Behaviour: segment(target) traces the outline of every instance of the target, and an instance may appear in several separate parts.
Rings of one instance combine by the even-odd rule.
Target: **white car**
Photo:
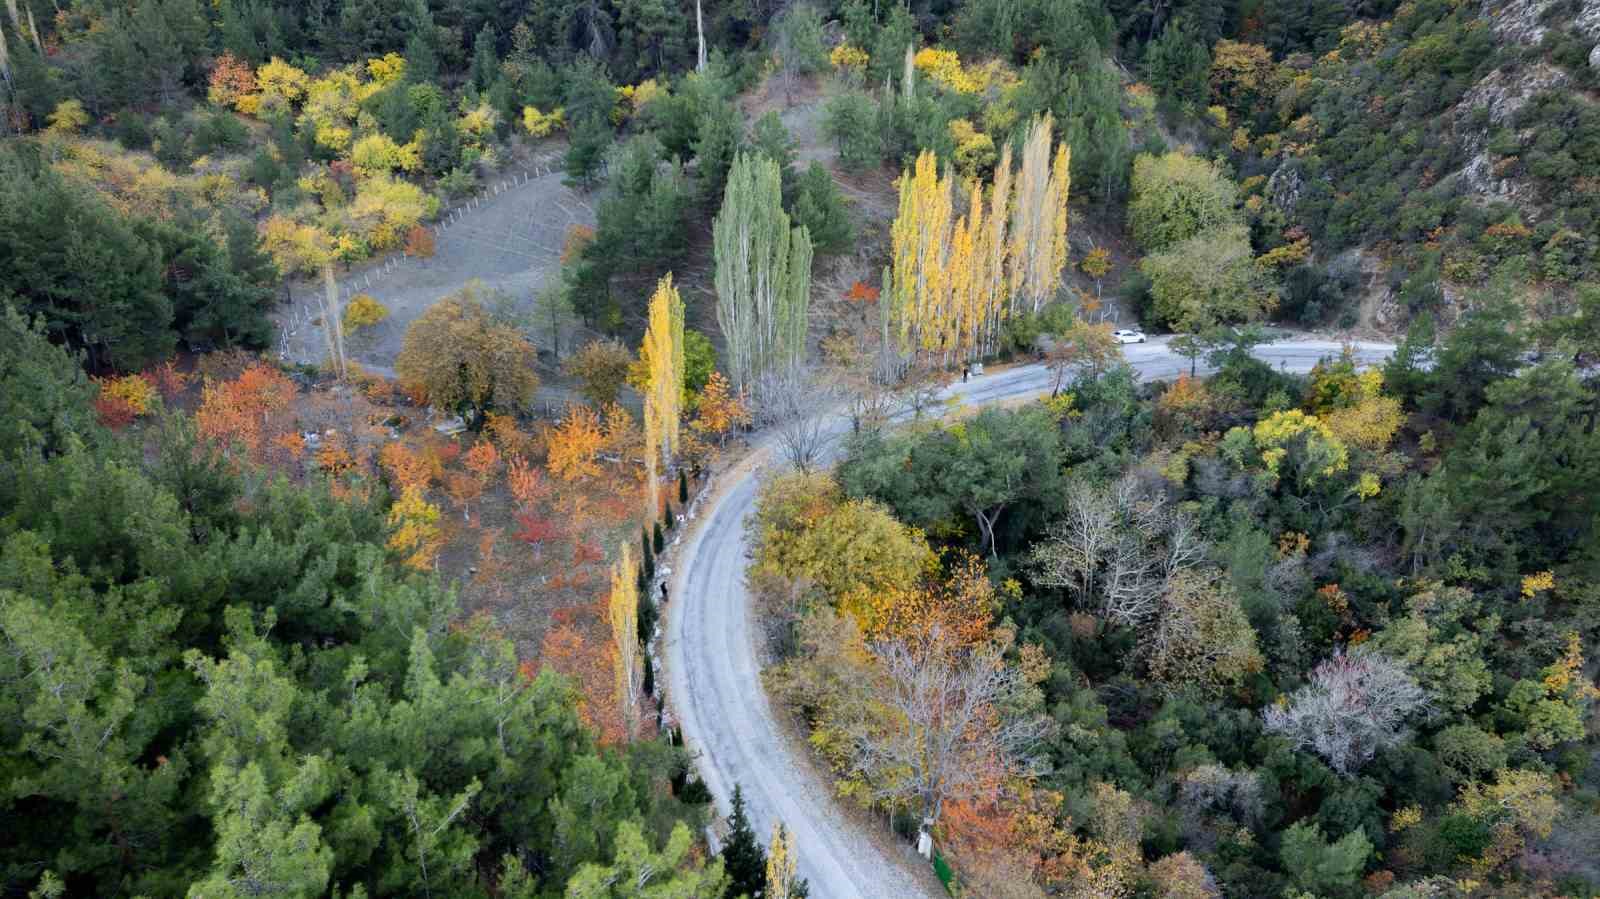
[[[1130,330],[1125,329],[1112,332],[1112,337],[1120,344],[1124,344],[1145,343],[1147,338],[1143,332],[1138,330]]]

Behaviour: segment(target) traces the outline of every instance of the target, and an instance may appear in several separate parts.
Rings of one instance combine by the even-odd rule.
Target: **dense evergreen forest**
[[[1600,797],[1593,650],[1600,620],[1600,55],[1600,13],[1580,0],[844,0],[5,0],[0,26],[0,896],[803,897],[786,834],[753,834],[740,804],[720,855],[703,835],[716,814],[654,690],[655,561],[699,481],[752,425],[766,426],[802,470],[766,484],[751,536],[771,695],[795,715],[841,796],[910,837],[930,820],[949,889],[972,897],[1600,896]],[[554,165],[594,222],[567,230],[548,282],[528,297],[462,286],[408,323],[392,380],[343,358],[391,310],[365,293],[317,320],[334,337],[321,366],[280,364],[284,309],[389,256],[433,258],[442,214],[535,159]],[[1038,358],[1057,372],[1048,401],[924,422],[938,388],[972,362]],[[1381,372],[1333,357],[1302,378],[1251,359],[1263,324],[1397,339]],[[1142,325],[1214,375],[1140,384],[1110,341],[1110,317]],[[819,423],[835,407],[856,424],[836,472],[817,472]],[[968,701],[961,726],[912,686],[930,677]],[[939,768],[918,747],[941,727],[950,741]],[[429,406],[467,431],[436,434]]]

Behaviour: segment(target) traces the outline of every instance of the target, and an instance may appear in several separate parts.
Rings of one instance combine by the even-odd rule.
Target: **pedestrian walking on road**
[[[663,581],[660,585],[661,597],[661,601],[663,605],[667,603],[668,599],[668,589],[667,584]]]

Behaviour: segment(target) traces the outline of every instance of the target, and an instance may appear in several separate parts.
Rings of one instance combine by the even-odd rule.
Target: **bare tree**
[[[963,798],[1004,778],[1039,774],[1043,763],[1037,747],[1050,733],[1052,722],[1047,717],[1026,710],[1031,686],[1018,668],[1004,662],[999,648],[991,644],[958,649],[936,632],[923,638],[882,642],[871,647],[883,671],[877,699],[895,715],[889,727],[854,732],[855,770],[875,786],[879,799],[919,801],[924,818],[937,822],[947,800]]]
[[[1035,546],[1031,555],[1040,584],[1070,589],[1081,605],[1095,609],[1103,617],[1117,625],[1136,626],[1147,622],[1161,610],[1162,594],[1175,576],[1204,562],[1208,548],[1200,538],[1196,521],[1174,508],[1158,493],[1148,491],[1138,478],[1130,474],[1103,488],[1080,484],[1069,489],[1064,517],[1052,526],[1045,540]]]
[[[899,386],[898,395],[901,405],[916,418],[920,419],[925,412],[938,404],[940,396],[946,385],[944,375],[935,371],[922,368],[911,368],[904,376]]]
[[[773,26],[774,49],[785,93],[785,106],[793,104],[793,87],[798,76],[816,71],[826,61],[822,32],[822,20],[818,11],[808,3],[792,3]]]
[[[888,423],[897,403],[895,387],[903,368],[898,355],[887,341],[871,346],[863,346],[854,336],[837,334],[823,341],[824,357],[827,361],[827,376],[836,383],[847,399],[853,432],[874,431]]]
[[[757,421],[760,425],[772,428],[787,459],[799,471],[808,472],[820,461],[821,455],[833,436],[828,426],[829,413],[834,401],[834,391],[828,384],[803,367],[779,367],[761,374],[758,378],[755,392]]]
[[[1337,773],[1349,777],[1381,750],[1401,745],[1409,736],[1407,720],[1429,709],[1429,695],[1400,664],[1382,653],[1359,648],[1351,653],[1336,653],[1317,667],[1309,684],[1294,693],[1286,706],[1269,707],[1265,712],[1265,728],[1291,739],[1298,748],[1309,748],[1325,759]]]
[[[1064,517],[1050,528],[1047,542],[1036,547],[1033,554],[1037,582],[1045,586],[1067,588],[1081,597],[1095,596],[1099,570],[1116,536],[1116,508],[1108,492],[1079,481],[1069,488]]]

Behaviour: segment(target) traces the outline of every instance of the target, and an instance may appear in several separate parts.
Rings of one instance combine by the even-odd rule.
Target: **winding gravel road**
[[[931,899],[930,878],[915,875],[909,847],[897,857],[887,854],[842,811],[829,785],[816,776],[775,719],[761,684],[753,618],[744,582],[747,560],[746,519],[754,510],[760,473],[783,462],[765,444],[723,476],[685,546],[673,577],[672,598],[666,614],[665,659],[670,687],[669,697],[689,749],[724,815],[728,813],[734,784],[742,785],[752,826],[765,841],[778,819],[795,834],[801,875],[809,880],[813,899]],[[1008,369],[952,385],[946,392],[970,405],[1030,398],[1050,391],[1052,376],[1041,364]],[[1340,353],[1341,344],[1327,341],[1293,340],[1258,346],[1254,355],[1289,372],[1308,372],[1319,359]],[[1188,370],[1189,362],[1160,340],[1124,347],[1127,360],[1144,380],[1172,378]],[[1393,345],[1357,344],[1357,361],[1365,365],[1379,363],[1393,352]],[[832,429],[841,435],[849,425],[841,418]]]

